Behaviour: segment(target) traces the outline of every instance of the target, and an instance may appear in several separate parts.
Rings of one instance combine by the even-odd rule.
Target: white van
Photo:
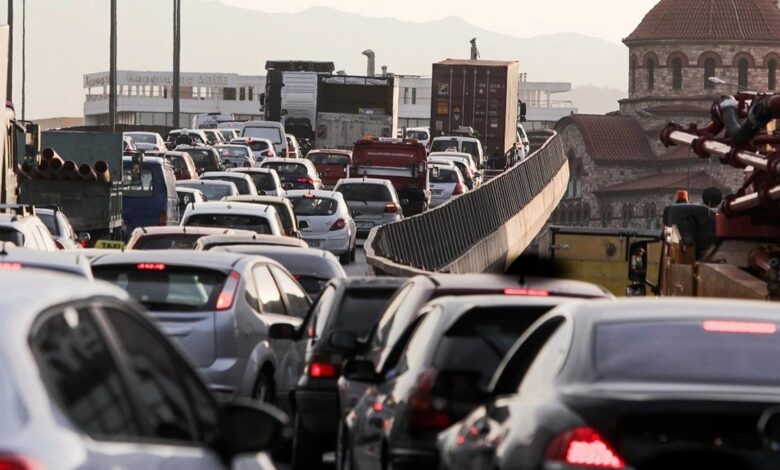
[[[249,137],[257,139],[269,139],[274,145],[277,156],[287,158],[288,154],[287,140],[285,130],[281,123],[272,121],[249,121],[242,124],[241,129],[241,137]]]

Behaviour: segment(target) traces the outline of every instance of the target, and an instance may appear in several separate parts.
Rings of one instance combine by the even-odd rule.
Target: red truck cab
[[[349,170],[352,164],[352,154],[349,150],[326,149],[311,150],[306,156],[306,159],[312,162],[320,176],[323,184],[326,188],[331,188],[337,184],[340,179],[346,178],[350,177]]]
[[[430,204],[431,195],[429,181],[427,154],[425,146],[416,139],[391,139],[371,137],[365,137],[355,143],[352,153],[352,159],[351,178],[364,176],[389,180],[397,191],[405,217],[426,212]]]

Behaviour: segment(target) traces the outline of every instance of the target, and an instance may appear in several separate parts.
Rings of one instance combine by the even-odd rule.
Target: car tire
[[[252,391],[252,398],[267,403],[274,403],[274,386],[273,381],[265,372],[261,372],[258,377]]]
[[[350,252],[350,262],[355,262],[356,260],[356,246],[353,246],[351,251]]]
[[[292,447],[292,451],[291,470],[299,470],[318,469],[323,468],[321,439],[307,432],[304,427],[300,418],[300,414],[296,413],[294,421],[294,433]]]
[[[339,256],[339,260],[342,265],[346,265],[350,264],[350,259],[351,259],[349,251]]]

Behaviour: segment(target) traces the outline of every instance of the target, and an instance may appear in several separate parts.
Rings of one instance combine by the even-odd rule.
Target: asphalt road
[[[356,251],[356,261],[344,267],[345,270],[348,276],[352,277],[373,276],[373,273],[367,263],[366,264],[365,252],[362,247],[364,240],[358,240],[358,245]]]

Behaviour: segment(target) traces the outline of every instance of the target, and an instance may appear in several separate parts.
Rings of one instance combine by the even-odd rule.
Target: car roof
[[[250,235],[254,233],[250,231],[231,229],[227,228],[207,227],[185,226],[151,226],[149,227],[140,227],[135,229],[134,232],[139,231],[142,237],[143,236],[184,234],[209,235],[226,235],[239,234]]]
[[[260,204],[256,204],[236,202],[211,201],[190,205],[187,210],[189,214],[200,213],[230,212],[251,214],[255,215],[272,213],[277,214],[276,210],[273,206]]]
[[[3,243],[0,247],[0,263],[7,268],[13,268],[13,264],[20,263],[22,271],[26,268],[33,268],[64,273],[73,274],[91,279],[92,277],[88,259],[75,250],[71,252],[50,252],[14,247]]]
[[[216,234],[203,237],[197,243],[202,246],[219,246],[228,243],[233,245],[252,246],[256,246],[255,242],[264,246],[281,246],[301,248],[308,248],[308,244],[303,240],[291,237],[262,234],[252,233],[253,234],[241,233],[234,234]]]
[[[213,148],[249,148],[245,145],[241,144],[236,144],[229,143],[225,144],[218,144],[213,146]]]
[[[389,185],[393,184],[387,179],[374,178],[344,178],[339,180],[337,186],[344,184],[362,184],[385,185]]]
[[[444,314],[442,320],[446,328],[450,327],[461,317],[465,314],[475,309],[492,308],[548,306],[552,309],[559,305],[574,301],[572,298],[550,296],[542,297],[520,296],[475,295],[477,296],[443,296],[428,302],[427,307],[438,306]]]
[[[252,179],[247,175],[236,172],[220,171],[210,171],[208,172],[204,172],[200,177],[201,179],[205,178],[214,177],[227,177],[237,179],[241,179],[245,180],[248,178]]]
[[[122,264],[155,263],[166,264],[178,266],[199,267],[228,270],[234,267],[243,260],[251,258],[244,255],[229,253],[208,251],[200,252],[195,257],[192,250],[132,250],[96,257],[92,262],[93,267]],[[261,261],[261,257],[256,257]]]
[[[162,165],[167,164],[163,157],[149,156],[145,156],[143,160],[144,164]],[[128,156],[123,156],[123,163],[132,163],[132,157]]]
[[[349,289],[353,288],[368,289],[372,288],[383,289],[396,289],[403,285],[405,279],[397,277],[347,277],[349,278],[336,279],[332,282],[338,286],[342,286]]]
[[[214,185],[218,186],[223,185],[231,185],[235,186],[235,183],[230,181],[218,180],[203,180],[199,179],[197,180],[179,180],[175,183],[177,187],[186,187],[199,186]]]
[[[246,255],[255,255],[264,256],[275,259],[286,267],[292,274],[304,275],[326,279],[330,279],[334,277],[347,277],[337,258],[329,252],[313,248],[294,248],[278,246],[246,245],[220,246],[211,251],[222,251]]]
[[[299,158],[295,159],[278,157],[270,157],[263,160],[262,164],[269,163],[279,163],[298,164],[307,166],[313,164],[309,161],[304,158]]]
[[[524,289],[536,289],[560,296],[590,298],[615,298],[612,294],[597,285],[581,281],[526,276],[523,280],[517,276],[498,274],[423,274],[410,279],[423,278],[434,284],[438,290],[444,291],[451,290],[469,290],[478,291],[483,288],[487,293],[497,290],[516,289],[519,294]]]
[[[352,151],[350,150],[338,149],[313,149],[307,153],[307,157],[310,154],[322,153],[333,154],[338,154],[350,156],[352,155]]]
[[[232,168],[227,170],[228,172],[237,173],[242,173],[246,174],[251,173],[268,173],[275,172],[275,170],[270,168],[252,167],[241,167],[239,168]]]
[[[264,196],[260,195],[256,196],[250,195],[240,195],[236,196],[229,196],[222,199],[222,202],[239,202],[256,204],[260,203],[273,204],[291,204],[289,200],[285,197],[275,196]]]
[[[343,197],[341,193],[335,191],[321,190],[287,190],[287,198],[298,197],[303,197],[310,194],[314,197],[323,198],[331,198],[336,199],[343,200]]]
[[[467,160],[471,161],[473,157],[471,154],[460,152],[433,152],[428,155],[428,159],[438,158],[451,159],[449,158]]]
[[[126,131],[122,133],[124,134],[123,135],[133,134],[144,135],[159,135],[159,134],[155,132],[141,131]]]
[[[176,187],[176,191],[179,191],[189,193],[203,193],[199,189],[190,187],[177,185]]]

